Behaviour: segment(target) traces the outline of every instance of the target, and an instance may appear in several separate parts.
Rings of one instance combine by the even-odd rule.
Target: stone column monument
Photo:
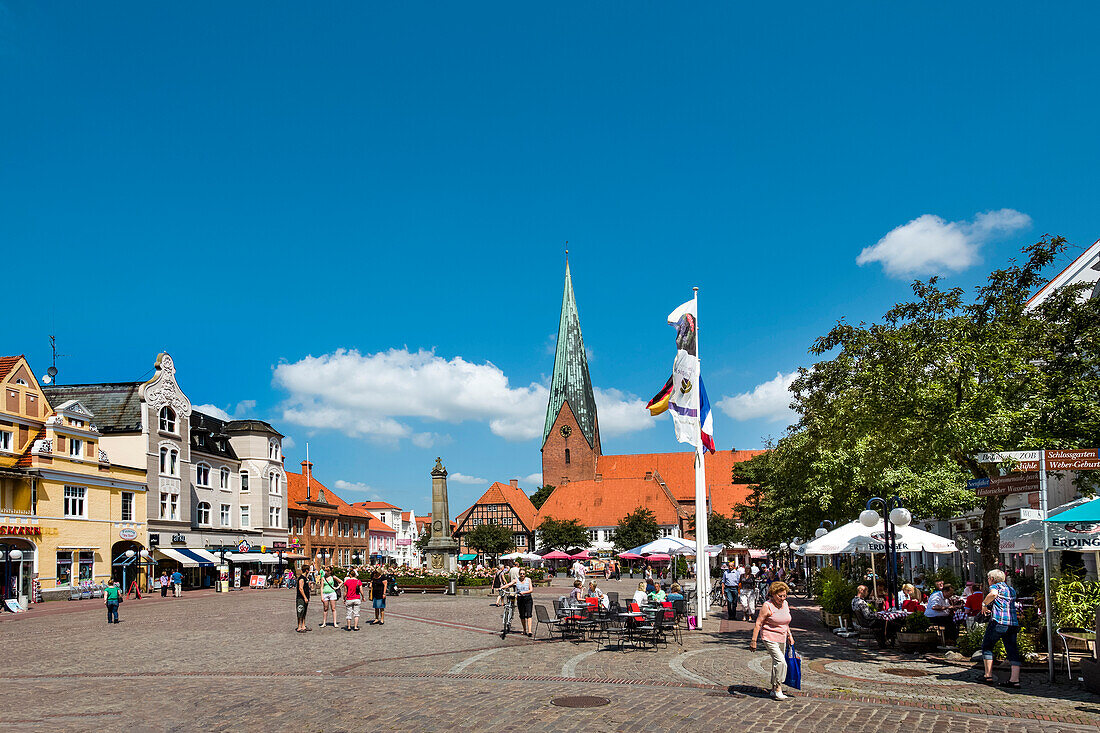
[[[451,535],[446,477],[447,473],[441,462],[441,458],[437,457],[435,466],[431,472],[432,480],[432,516],[431,535],[427,547],[429,569],[433,572],[448,573],[457,571],[458,544]]]

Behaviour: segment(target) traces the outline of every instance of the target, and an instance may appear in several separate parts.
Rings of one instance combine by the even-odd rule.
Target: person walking
[[[105,589],[104,593],[105,603],[107,611],[107,624],[119,623],[118,612],[122,599],[120,588],[117,580],[112,578]]]
[[[161,596],[166,598],[170,581],[167,571],[163,571],[159,579],[160,584]]]
[[[362,584],[358,577],[358,572],[352,568],[342,582],[345,595],[345,604],[346,620],[345,631],[358,631],[362,596]]]
[[[183,577],[181,572],[177,569],[172,573],[171,578],[173,589],[173,594],[175,598],[181,597]]]
[[[496,600],[492,605],[499,607],[503,605],[503,594],[502,587],[506,581],[506,566],[502,563],[497,569],[493,576],[491,592],[497,597]]]
[[[736,615],[740,581],[741,581],[741,572],[736,566],[734,561],[730,560],[727,564],[727,568],[723,571],[722,578],[723,589],[727,610],[727,620],[736,620]]]
[[[322,621],[318,626],[323,627],[330,624],[333,628],[337,627],[336,620],[336,603],[338,595],[337,590],[339,583],[333,575],[331,566],[322,569],[320,577],[321,593],[323,616]],[[331,622],[328,621],[329,614],[331,611]]]
[[[309,580],[309,574],[311,571],[310,565],[305,565],[300,571],[297,578],[295,595],[296,601],[297,624],[296,633],[302,633],[311,630],[306,625],[306,616],[310,599],[311,587]]]
[[[741,572],[739,575],[739,581],[737,589],[737,594],[740,600],[742,608],[741,616],[744,621],[752,618],[756,615],[757,605],[757,592],[756,585],[750,573]]]
[[[1019,630],[1019,622],[1015,605],[1016,591],[1005,582],[1006,577],[1003,571],[995,569],[987,573],[989,590],[983,601],[983,609],[992,615],[986,627],[982,643],[982,652],[984,671],[982,681],[988,684],[996,684],[996,679],[992,673],[994,649],[998,640],[1003,640],[1007,658],[1010,665],[1010,679],[1000,683],[1000,687],[1019,688],[1022,661],[1017,642]]]
[[[375,618],[370,624],[384,625],[384,618],[386,605],[387,581],[383,578],[380,570],[375,569],[371,576],[370,591],[370,596],[374,610]]]
[[[781,687],[786,677],[787,667],[784,646],[785,642],[793,647],[794,639],[790,628],[791,614],[786,598],[789,592],[789,587],[781,581],[775,581],[769,588],[769,597],[762,605],[753,630],[749,646],[750,650],[756,651],[758,637],[762,638],[764,644],[772,660],[771,685],[771,696],[778,701],[787,697],[782,691]]]

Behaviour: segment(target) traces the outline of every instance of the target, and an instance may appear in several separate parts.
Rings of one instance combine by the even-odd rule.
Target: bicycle
[[[506,638],[507,634],[512,631],[512,621],[515,615],[517,594],[514,592],[505,592],[504,594],[506,601],[502,615],[503,627],[500,636],[502,640]]]
[[[725,604],[725,595],[723,583],[721,579],[717,579],[714,584],[710,594],[710,605],[712,606],[719,605],[720,606]]]

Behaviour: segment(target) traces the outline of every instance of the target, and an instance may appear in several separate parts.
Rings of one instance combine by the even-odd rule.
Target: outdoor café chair
[[[1063,647],[1063,652],[1067,669],[1067,675],[1072,681],[1073,677],[1072,674],[1069,644],[1070,639],[1084,642],[1087,648],[1095,643],[1095,634],[1093,630],[1088,628],[1065,626],[1067,627],[1059,627],[1056,631],[1057,636],[1061,639]]]
[[[539,624],[547,626],[549,637],[552,638],[555,629],[564,637],[564,632],[562,626],[563,621],[559,618],[551,619],[545,606],[537,604],[534,608],[536,620],[534,632],[536,637]]]

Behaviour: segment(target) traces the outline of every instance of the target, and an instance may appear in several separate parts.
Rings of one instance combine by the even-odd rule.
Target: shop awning
[[[464,562],[468,562],[473,560],[477,558],[477,554],[468,553],[466,554],[462,554],[458,556],[457,560]]]
[[[270,553],[227,553],[226,558],[235,563],[243,563],[278,564],[279,560],[277,556]]]
[[[211,555],[204,550],[199,549],[175,548],[156,548],[155,551],[158,555],[175,561],[179,563],[184,567],[208,567],[217,564],[217,558]]]

